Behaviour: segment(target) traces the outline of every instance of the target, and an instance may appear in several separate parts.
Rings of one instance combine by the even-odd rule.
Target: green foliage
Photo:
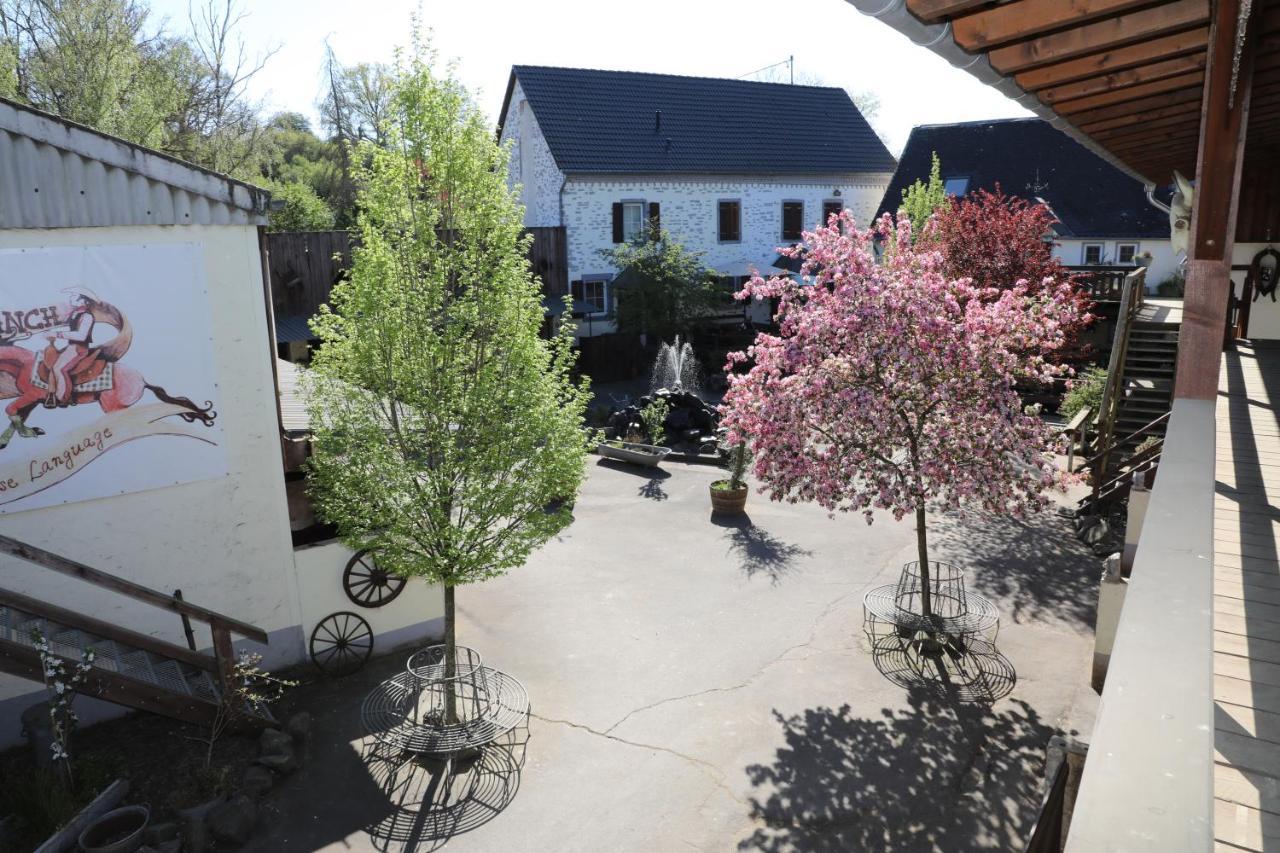
[[[1059,409],[1060,413],[1069,419],[1087,407],[1097,412],[1100,408],[1108,371],[1098,367],[1090,367],[1075,378]]]
[[[650,223],[642,241],[618,246],[600,253],[620,272],[616,280],[614,318],[619,332],[651,334],[660,340],[670,340],[679,335],[687,335],[709,312],[725,304],[730,297],[718,284],[716,273],[701,264],[702,253],[688,251],[663,229]]]
[[[649,443],[653,445],[662,445],[666,442],[665,421],[670,412],[670,405],[665,399],[655,398],[639,412]]]
[[[319,197],[310,185],[299,182],[263,182],[271,192],[273,202],[283,203],[283,208],[271,210],[269,217],[269,231],[316,231],[333,229],[335,220],[334,212],[324,200]]]
[[[309,472],[317,509],[350,547],[374,549],[383,568],[446,586],[446,647],[452,647],[452,587],[489,578],[523,563],[531,552],[571,521],[570,506],[584,475],[589,435],[581,427],[589,396],[588,382],[574,383],[571,326],[549,340],[538,337],[543,317],[540,288],[527,262],[522,209],[505,184],[506,162],[485,118],[456,79],[435,75],[430,51],[417,44],[394,72],[394,102],[385,126],[387,145],[362,144],[355,159],[360,211],[351,275],[333,289],[331,304],[312,324],[323,343],[305,380],[314,433]]]
[[[898,211],[898,216],[906,216],[912,224],[914,233],[919,237],[924,225],[933,213],[948,203],[938,155],[934,152],[932,156],[932,164],[927,184],[918,179],[910,186],[902,191],[902,202]]]

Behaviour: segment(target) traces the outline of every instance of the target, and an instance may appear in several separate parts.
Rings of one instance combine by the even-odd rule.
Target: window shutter
[[[615,202],[612,206],[612,243],[619,244],[624,242],[623,221],[623,206],[621,202]]]
[[[791,240],[800,239],[803,228],[803,207],[801,202],[782,202],[782,238]]]
[[[660,217],[660,204],[657,202],[650,202],[648,206],[648,212],[651,226],[654,230],[661,228]]]

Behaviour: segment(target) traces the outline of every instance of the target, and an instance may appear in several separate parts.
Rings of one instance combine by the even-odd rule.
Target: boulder
[[[271,755],[293,755],[293,740],[292,736],[277,729],[265,729],[261,734],[259,740],[259,754],[264,756]]]
[[[207,822],[209,814],[217,807],[223,803],[223,799],[215,799],[200,805],[178,811],[178,815],[182,823],[182,837],[185,853],[204,853],[209,847],[209,831]]]
[[[208,815],[209,830],[218,841],[239,845],[245,843],[251,835],[257,820],[257,807],[253,800],[244,794],[238,794],[214,808]]]
[[[258,798],[270,791],[274,783],[274,776],[271,770],[261,765],[250,765],[244,772],[241,782],[241,790],[251,797]]]
[[[290,773],[297,769],[297,761],[293,753],[286,755],[279,755],[279,754],[259,756],[255,761],[256,764],[267,768],[282,775]]]
[[[295,743],[300,745],[309,741],[312,728],[312,719],[309,712],[303,711],[291,716],[285,725],[285,730],[292,738]]]
[[[143,835],[143,843],[154,847],[177,838],[179,833],[179,825],[175,822],[149,824]]]

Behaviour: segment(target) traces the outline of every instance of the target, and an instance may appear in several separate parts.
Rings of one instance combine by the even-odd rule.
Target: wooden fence
[[[328,301],[331,290],[350,266],[352,239],[348,231],[318,231],[314,232],[279,232],[267,234],[266,242],[274,312],[278,317],[291,316],[310,318]],[[533,272],[541,278],[545,295],[558,296],[569,293],[566,233],[564,227],[538,227],[525,230],[534,237],[528,254]]]

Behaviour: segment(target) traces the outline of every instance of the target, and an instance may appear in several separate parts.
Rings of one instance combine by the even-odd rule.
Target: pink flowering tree
[[[778,298],[778,335],[760,334],[748,351],[731,354],[729,366],[752,362],[749,372],[731,376],[722,411],[729,444],[746,441],[752,451],[754,472],[773,500],[813,501],[831,512],[862,512],[871,524],[876,509],[916,518],[924,616],[931,616],[926,512],[977,508],[1019,517],[1048,505],[1045,491],[1066,481],[1047,456],[1055,438],[1050,427],[1023,407],[1014,389],[1015,380],[1048,380],[1063,370],[1046,358],[1063,344],[1079,310],[1069,283],[1037,282],[1032,296],[1025,280],[1000,288],[980,288],[967,279],[947,279],[941,252],[912,247],[910,225],[905,218],[895,226],[887,214],[871,230],[858,230],[848,210],[788,252],[803,259],[802,280],[754,277],[737,298]],[[885,251],[879,261],[872,250],[877,237]]]

